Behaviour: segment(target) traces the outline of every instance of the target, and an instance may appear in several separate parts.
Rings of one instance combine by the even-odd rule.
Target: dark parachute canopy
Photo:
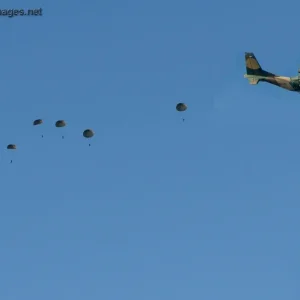
[[[66,126],[66,122],[63,120],[58,120],[55,124],[55,126],[59,128],[64,127]]]
[[[92,138],[95,134],[93,130],[91,129],[85,129],[82,134],[84,135],[82,136],[88,139]],[[55,122],[55,126],[58,128],[62,128],[66,126],[67,126],[67,124],[65,120],[59,120]],[[37,126],[42,124],[44,123],[43,119],[37,119],[32,122],[33,126]],[[8,144],[7,147],[8,150],[15,150],[17,149],[17,145],[13,144]],[[64,138],[64,136],[61,137]],[[12,164],[12,159],[11,162]],[[43,135],[42,136],[43,138]],[[90,144],[89,145],[90,147]]]
[[[43,120],[42,119],[38,119],[34,121],[33,124],[34,126],[43,124]]]
[[[7,147],[7,149],[12,150],[16,150],[17,148],[15,144],[9,144]]]
[[[62,128],[66,126],[66,122],[63,120],[58,120],[57,122],[56,120],[55,126],[58,128]],[[64,136],[62,136],[62,139],[64,139]]]
[[[83,136],[86,138],[92,138],[94,136],[94,132],[90,129],[86,129],[85,131],[84,129]]]
[[[43,120],[41,119],[37,119],[33,121],[33,126],[37,126],[43,124]],[[43,139],[43,134],[42,137]]]
[[[87,130],[84,130],[83,135],[85,138],[91,138],[95,135],[94,134],[93,130],[89,129],[85,129]],[[91,146],[91,144],[88,145]]]
[[[187,105],[183,103],[178,103],[176,106],[176,110],[180,112],[182,112],[186,110],[187,110]]]
[[[7,149],[10,150],[16,150],[17,148],[15,144],[9,144],[8,146],[7,144]],[[10,163],[14,162],[12,160],[11,159]]]

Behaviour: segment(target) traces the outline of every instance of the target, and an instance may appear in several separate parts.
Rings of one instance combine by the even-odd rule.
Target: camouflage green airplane
[[[288,77],[276,75],[272,73],[266,71],[262,69],[254,54],[255,53],[251,53],[247,52],[245,54],[246,74],[243,76],[249,80],[249,84],[256,85],[260,82],[267,82],[271,84],[275,85],[288,90],[300,93],[300,68],[298,71],[298,76],[292,77]]]

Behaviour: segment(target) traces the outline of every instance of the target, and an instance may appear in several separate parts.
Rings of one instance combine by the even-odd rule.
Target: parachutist
[[[33,122],[33,126],[38,126],[43,124],[43,120],[42,119],[38,119]],[[42,137],[43,139],[43,134]]]
[[[86,129],[85,131],[84,129],[83,136],[84,137],[88,139],[93,137],[94,135],[94,134],[93,130],[89,129]],[[91,144],[88,145],[91,146]]]
[[[66,126],[67,125],[65,121],[63,120],[58,120],[55,124],[56,127],[58,128],[62,128]],[[64,139],[64,136],[62,136],[62,139]]]
[[[178,103],[176,106],[176,110],[180,112],[183,112],[187,110],[187,105],[184,103]],[[183,123],[185,120],[183,117],[182,119]]]

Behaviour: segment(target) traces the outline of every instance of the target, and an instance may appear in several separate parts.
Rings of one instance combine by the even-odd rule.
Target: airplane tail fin
[[[245,55],[246,73],[244,77],[248,79],[250,84],[254,85],[259,83],[259,81],[265,77],[271,77],[275,76],[275,74],[268,72],[262,69],[259,63],[254,54],[255,53],[250,52],[246,52]]]

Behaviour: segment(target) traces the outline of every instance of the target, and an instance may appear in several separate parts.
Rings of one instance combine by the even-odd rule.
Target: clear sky
[[[300,300],[300,246],[299,239],[300,217],[300,95],[266,84],[251,86],[243,76],[245,72],[244,51],[253,51],[264,69],[281,75],[294,76],[300,66],[299,1],[290,1],[288,5],[277,1],[144,1],[55,1],[2,1],[1,8],[43,8],[43,17],[0,17],[1,53],[1,99],[0,122],[1,127],[0,254],[0,300],[100,300],[178,300],[187,299],[224,300],[283,299]],[[81,134],[85,128],[93,128],[96,134],[90,147]],[[57,119],[65,119],[68,124],[63,133],[53,125]],[[188,109],[183,115],[174,110],[177,102],[186,102]],[[44,127],[32,127],[32,121],[37,118],[44,118]],[[19,150],[8,154],[6,145],[16,143]]]

